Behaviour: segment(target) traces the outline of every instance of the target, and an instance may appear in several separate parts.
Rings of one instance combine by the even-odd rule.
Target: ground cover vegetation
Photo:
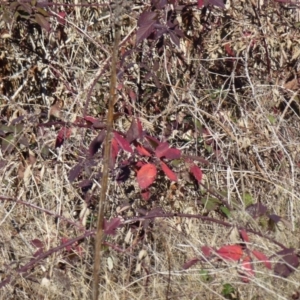
[[[196,299],[300,299],[299,282],[300,191],[298,186],[300,161],[299,78],[300,8],[296,1],[205,0],[91,1],[2,1],[0,5],[0,242],[0,294],[2,299],[92,299]]]

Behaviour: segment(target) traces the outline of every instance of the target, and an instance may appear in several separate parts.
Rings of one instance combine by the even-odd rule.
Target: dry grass
[[[107,242],[114,246],[105,248],[106,265],[101,266],[101,299],[225,299],[222,290],[227,282],[235,288],[233,299],[296,299],[300,277],[298,269],[288,278],[278,277],[258,263],[255,277],[247,284],[242,282],[235,264],[217,261],[199,263],[184,271],[183,264],[195,257],[202,258],[201,247],[207,245],[217,248],[225,244],[242,242],[235,231],[234,225],[246,226],[278,241],[288,247],[299,249],[299,215],[300,211],[299,170],[300,125],[299,118],[299,31],[298,8],[270,1],[263,5],[234,0],[226,5],[226,10],[215,8],[201,15],[201,11],[191,7],[178,21],[187,36],[180,41],[181,49],[170,43],[158,56],[153,41],[145,41],[137,50],[129,53],[120,64],[119,85],[119,99],[114,109],[122,115],[115,121],[115,129],[126,133],[131,116],[127,112],[140,117],[144,126],[154,137],[163,138],[186,154],[200,156],[209,161],[209,165],[202,165],[204,176],[203,182],[213,190],[222,194],[234,208],[230,221],[234,226],[229,228],[194,218],[158,218],[148,223],[127,223],[118,230],[116,235],[108,237]],[[36,257],[37,248],[31,241],[38,240],[43,243],[42,251],[46,252],[60,245],[63,238],[69,239],[82,235],[89,229],[94,229],[99,191],[99,185],[95,179],[101,168],[101,156],[97,154],[94,165],[86,166],[78,179],[71,183],[68,178],[71,168],[85,159],[85,150],[98,132],[89,129],[78,127],[60,148],[55,148],[55,139],[62,124],[41,127],[41,123],[61,121],[72,122],[85,114],[105,119],[109,87],[111,47],[113,43],[109,10],[105,1],[98,0],[99,5],[92,8],[61,6],[69,14],[63,32],[55,16],[51,17],[52,30],[48,33],[28,25],[24,20],[9,22],[4,3],[0,7],[0,28],[2,28],[0,44],[0,135],[2,140],[0,156],[0,207],[1,241],[0,272],[1,282],[10,276],[14,282],[0,289],[1,299],[90,299],[91,277],[93,266],[93,237],[86,237],[80,244],[81,254],[60,249],[43,259],[28,272],[20,275],[17,271]],[[222,220],[226,219],[218,210],[208,211],[202,201],[210,197],[203,187],[199,188],[189,179],[184,168],[173,166],[180,178],[177,184],[171,184],[162,174],[151,189],[154,201],[146,202],[142,200],[132,172],[130,184],[118,184],[111,179],[109,190],[107,217],[114,216],[130,219],[159,206],[166,212],[207,215]],[[149,4],[133,1],[129,12],[124,13],[120,57],[135,46],[136,19]],[[265,219],[252,219],[245,209],[250,202],[260,202],[267,206],[269,212],[280,216],[283,221],[272,229]],[[281,249],[272,241],[250,233],[250,249],[256,248],[270,256]],[[139,67],[142,63],[151,66],[157,61],[156,78],[162,87],[157,88],[154,76],[147,79],[145,69]],[[85,193],[77,184],[86,179],[94,179],[93,189]],[[132,101],[130,92],[138,95],[137,101]],[[178,127],[172,128],[175,119]]]

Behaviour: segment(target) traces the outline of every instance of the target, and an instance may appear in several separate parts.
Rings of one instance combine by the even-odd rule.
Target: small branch
[[[116,98],[116,83],[117,79],[116,70],[117,52],[120,39],[120,30],[119,26],[115,26],[115,37],[113,51],[112,55],[111,70],[110,90],[108,107],[107,126],[107,132],[104,147],[103,170],[102,178],[101,183],[101,190],[100,195],[98,215],[97,222],[97,228],[95,242],[94,264],[93,275],[92,299],[98,300],[99,294],[99,276],[100,268],[102,261],[102,257],[101,253],[102,245],[104,238],[104,231],[103,227],[104,223],[104,217],[106,196],[108,188],[109,166],[110,159],[111,155],[111,136],[113,128],[113,115],[114,105]]]
[[[21,275],[22,273],[23,277],[29,276],[28,272],[40,262],[49,256],[67,247],[72,245],[76,242],[93,235],[95,232],[92,230],[86,232],[82,235],[69,240],[66,242],[58,246],[47,251],[42,253],[36,257],[32,258],[26,265],[15,270],[14,272]],[[7,285],[8,283],[13,284],[15,281],[15,279],[12,279],[12,275],[8,275],[5,279],[0,282],[0,289]]]

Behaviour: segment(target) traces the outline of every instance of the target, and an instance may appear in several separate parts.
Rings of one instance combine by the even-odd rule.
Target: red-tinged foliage
[[[151,156],[151,155],[149,151],[147,150],[142,146],[138,144],[136,147],[136,149],[139,155],[144,156],[152,157]]]
[[[114,137],[122,149],[130,153],[133,153],[133,151],[131,147],[129,142],[119,134],[116,132],[114,132]]]
[[[131,143],[137,139],[142,138],[143,132],[142,126],[140,120],[138,119],[133,118],[131,125],[126,134],[126,140],[130,143]]]
[[[57,13],[59,14],[58,15],[57,20],[59,24],[64,25],[65,25],[66,21],[66,19],[65,21],[67,15],[66,12],[62,11]]]
[[[198,0],[197,3],[197,7],[200,9],[204,7],[205,6],[210,5],[208,4],[213,5],[221,8],[225,8],[224,1],[225,0]]]
[[[267,256],[263,253],[259,251],[255,250],[253,250],[252,253],[259,261],[263,262],[266,268],[271,269],[272,269],[271,263]]]
[[[68,178],[71,184],[77,177],[78,177],[82,170],[83,169],[83,165],[80,163],[76,164],[69,172],[69,174]]]
[[[163,157],[168,150],[169,148],[169,144],[167,142],[163,142],[162,144],[161,142],[155,150],[155,155],[159,158]]]
[[[164,154],[165,158],[170,160],[179,159],[181,156],[181,150],[174,148],[169,148],[165,154],[165,156]]]
[[[244,242],[249,243],[250,241],[249,237],[246,231],[244,230],[240,230],[240,234],[242,239],[243,239]]]
[[[140,120],[141,119],[137,119],[137,125],[139,134],[139,138],[142,138],[143,136],[143,131],[142,124]]]
[[[35,16],[35,22],[38,24],[49,33],[51,29],[51,26],[48,20],[48,16],[42,15],[44,14],[48,15],[46,11],[43,8],[42,10],[41,8],[40,13],[36,13]]]
[[[99,121],[98,119],[91,116],[86,116],[85,115],[84,120],[92,124]]]
[[[205,144],[209,146],[210,145],[215,141],[213,140],[211,132],[206,128],[203,128],[202,131],[203,138],[205,142]]]
[[[141,197],[142,195],[143,200],[148,201],[149,200],[151,195],[150,196],[150,191],[149,190],[145,190],[141,192]]]
[[[111,142],[112,150],[111,155],[113,162],[113,166],[114,164],[119,151],[119,148],[118,143],[114,137]]]
[[[106,130],[102,130],[94,139],[90,144],[89,147],[89,152],[90,156],[92,156],[96,154],[104,140],[106,135]]]
[[[199,262],[199,259],[198,258],[194,258],[190,260],[183,265],[183,269],[186,270],[193,266],[194,265],[198,262]]]
[[[121,223],[121,219],[119,218],[114,218],[109,221],[105,220],[104,221],[104,230],[105,234],[110,235],[114,235],[116,234],[116,230],[119,226]]]
[[[225,50],[228,55],[229,56],[235,57],[233,56],[235,56],[235,52],[233,50],[230,46],[228,42],[224,47],[225,47]]]
[[[206,5],[206,1],[204,0],[198,0],[197,2],[197,6],[200,10],[202,8]]]
[[[167,159],[174,160],[172,159],[177,159],[181,157],[181,152],[179,149],[171,148],[170,148],[168,143],[167,142],[163,142],[162,144],[161,142],[155,150],[155,153],[158,158],[164,157]]]
[[[56,139],[55,148],[61,147],[65,140],[66,139],[70,137],[72,132],[71,128],[64,127],[59,130],[59,131]]]
[[[283,256],[281,258],[276,264],[274,268],[274,273],[279,276],[285,278],[286,278],[294,272],[299,266],[299,260],[298,256],[294,253],[294,249],[284,249],[284,250],[277,252],[277,255]]]
[[[205,257],[209,257],[212,253],[213,252],[213,248],[206,246],[202,246],[201,249]]]
[[[200,168],[194,164],[190,167],[190,171],[197,181],[200,183],[202,179],[203,175],[203,174]]]
[[[247,283],[251,280],[249,278],[254,276],[255,275],[253,266],[252,261],[250,257],[251,256],[246,256],[241,263],[242,273],[241,275],[242,279],[243,282]]]
[[[62,238],[61,239],[61,243],[62,245],[68,242],[70,240],[68,238],[64,237]],[[68,245],[64,248],[69,252],[72,250],[72,245]]]
[[[72,250],[74,250],[72,251],[78,255],[78,256],[83,257],[84,253],[84,251],[82,247],[78,245],[74,246]]]
[[[177,176],[165,163],[161,161],[161,167],[166,176],[172,181],[176,181],[178,180]]]
[[[140,16],[137,24],[139,27],[136,34],[136,44],[138,44],[145,39],[147,39],[154,30],[154,26],[157,22],[157,13],[148,11],[144,11]]]
[[[128,92],[130,98],[134,103],[136,101],[137,97],[136,93],[131,89],[129,89]]]
[[[141,189],[145,189],[151,185],[154,181],[156,177],[157,173],[157,170],[155,165],[151,164],[145,164],[147,165],[143,165],[137,174],[137,180],[139,185]]]
[[[243,251],[241,246],[239,245],[225,245],[227,246],[223,246],[218,250],[215,252],[222,258],[228,260],[232,260],[237,261],[242,257]]]
[[[138,168],[140,168],[145,165],[146,165],[146,163],[141,161],[139,161],[134,165]]]
[[[198,156],[188,155],[181,155],[182,158],[185,159],[185,160],[188,164],[189,162],[192,163],[192,161],[197,161],[205,165],[209,165],[210,164],[209,161],[208,161],[202,157]]]
[[[154,150],[160,145],[160,141],[157,139],[151,136],[145,136],[145,137],[149,144]],[[147,147],[146,145],[145,147]]]
[[[38,248],[43,248],[44,246],[44,244],[41,240],[37,239],[33,239],[33,241],[32,239],[30,243],[35,247]]]

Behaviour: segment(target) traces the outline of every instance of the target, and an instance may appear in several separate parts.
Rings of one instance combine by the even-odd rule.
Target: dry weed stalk
[[[108,188],[109,166],[110,159],[111,155],[111,136],[113,128],[113,118],[114,106],[116,98],[116,84],[117,80],[116,75],[116,71],[117,53],[120,40],[120,27],[118,23],[119,22],[115,22],[115,34],[113,50],[112,54],[111,67],[110,92],[109,94],[108,111],[106,126],[107,130],[104,147],[103,169],[101,183],[101,190],[100,194],[98,215],[97,222],[97,228],[95,240],[94,266],[93,271],[93,285],[92,289],[93,299],[97,300],[99,296],[99,275],[100,267],[102,259],[101,252],[102,245],[104,238],[104,220],[105,204],[106,196]],[[115,17],[118,17],[117,13]]]

